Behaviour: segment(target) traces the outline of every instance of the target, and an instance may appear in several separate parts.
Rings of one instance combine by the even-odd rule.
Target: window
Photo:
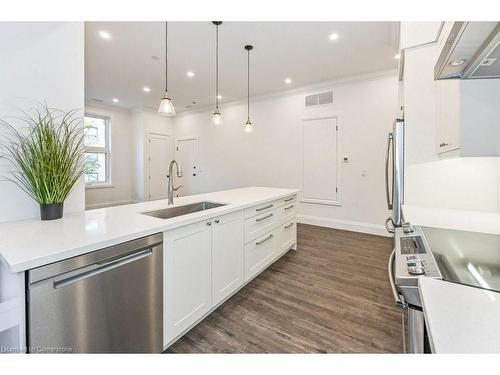
[[[86,115],[84,118],[84,141],[85,145],[84,164],[84,172],[85,184],[89,186],[96,185],[103,185],[110,184],[110,173],[109,118],[95,115]]]

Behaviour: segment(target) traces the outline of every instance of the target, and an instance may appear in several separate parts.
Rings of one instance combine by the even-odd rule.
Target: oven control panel
[[[406,228],[396,228],[395,245],[395,277],[397,285],[418,286],[418,277],[422,276],[436,278],[442,278],[438,267],[435,261],[434,257],[423,232],[419,226],[412,226],[411,231]]]

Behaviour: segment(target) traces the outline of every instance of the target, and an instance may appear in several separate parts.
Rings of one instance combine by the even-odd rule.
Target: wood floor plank
[[[387,262],[392,246],[391,238],[314,226],[298,224],[298,252],[290,251],[241,290],[175,343],[167,349],[166,353],[397,353],[403,351],[401,311],[395,308],[387,275]]]

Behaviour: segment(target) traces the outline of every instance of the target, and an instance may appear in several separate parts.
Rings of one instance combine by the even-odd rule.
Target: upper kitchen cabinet
[[[500,156],[500,79],[490,79],[443,79],[435,80],[436,112],[436,149],[438,154],[445,155],[450,151],[459,150],[460,156]],[[469,22],[469,31],[472,30],[475,34],[469,36],[463,26],[461,37],[456,37],[457,27],[464,23],[458,22],[446,22],[443,28],[437,43],[437,53],[434,74],[436,79],[436,70],[443,71],[443,55],[460,54],[461,45],[466,44],[467,49],[472,49],[475,44],[478,50],[477,54],[481,54],[483,43],[478,35],[479,29],[485,29],[487,23],[481,23],[477,28]],[[461,62],[465,66],[471,59],[468,55],[461,59],[451,57],[446,60],[445,65],[459,67]],[[478,65],[480,69],[482,65],[490,63],[486,62]],[[455,44],[454,48],[449,48],[451,43]],[[473,44],[474,37],[479,41]]]
[[[405,111],[407,150],[407,163],[418,163],[430,161],[450,155],[471,156],[500,156],[500,79],[452,80],[435,80],[434,70],[438,59],[449,37],[453,22],[443,24],[438,40],[432,40],[430,30],[425,33],[428,37],[417,42],[416,36],[411,40],[409,30],[424,30],[414,25],[410,26],[403,22],[401,26],[401,46],[406,46],[404,52],[404,70],[402,74],[401,95]],[[430,28],[429,23],[422,23]]]
[[[401,22],[400,33],[400,49],[402,50],[430,43],[436,42],[438,38],[443,22]]]

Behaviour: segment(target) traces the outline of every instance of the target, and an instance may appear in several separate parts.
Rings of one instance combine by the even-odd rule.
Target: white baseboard
[[[85,209],[88,210],[101,208],[105,208],[115,206],[138,203],[138,201],[132,200],[121,200],[123,201],[118,201],[102,203],[98,203],[86,205]]]
[[[371,223],[343,220],[339,219],[316,216],[307,215],[303,215],[299,214],[297,217],[297,221],[300,223],[345,230],[365,233],[388,237],[392,236],[388,232],[383,225],[379,225]]]

